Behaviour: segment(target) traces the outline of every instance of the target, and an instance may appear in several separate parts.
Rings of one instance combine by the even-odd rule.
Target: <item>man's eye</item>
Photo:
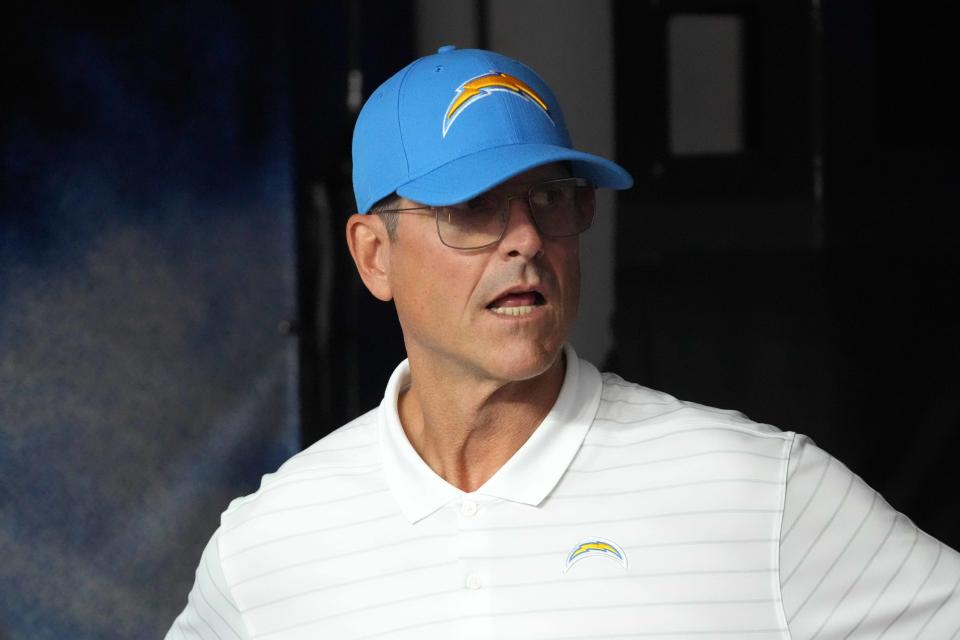
[[[536,206],[543,207],[553,206],[562,203],[566,198],[565,189],[557,187],[558,188],[547,188],[538,190],[532,194],[532,198]]]
[[[488,194],[484,194],[476,197],[461,204],[456,207],[465,213],[486,213],[496,210],[497,206],[496,198],[492,197]]]

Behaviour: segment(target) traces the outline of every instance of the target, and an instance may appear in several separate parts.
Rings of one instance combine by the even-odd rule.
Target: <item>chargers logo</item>
[[[609,540],[594,537],[586,539],[575,546],[573,548],[566,557],[563,572],[564,574],[576,563],[585,558],[594,556],[605,557],[610,559],[616,562],[626,569],[628,565],[626,554],[620,546]]]
[[[465,109],[477,101],[490,95],[494,92],[508,92],[532,103],[538,106],[553,124],[547,103],[527,84],[515,77],[505,73],[494,71],[473,78],[461,84],[456,90],[456,95],[448,107],[443,120],[442,133],[444,138],[452,124]]]

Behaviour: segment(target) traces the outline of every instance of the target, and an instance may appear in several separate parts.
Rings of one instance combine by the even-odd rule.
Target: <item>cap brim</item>
[[[574,176],[588,179],[597,186],[618,189],[626,189],[632,186],[633,180],[629,173],[617,164],[601,157],[559,146],[543,144],[513,144],[481,150],[441,166],[398,187],[396,192],[403,197],[426,205],[450,205],[470,199],[523,172],[544,164],[567,161],[571,162]]]

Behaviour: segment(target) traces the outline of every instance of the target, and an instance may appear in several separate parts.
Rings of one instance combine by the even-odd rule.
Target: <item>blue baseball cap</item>
[[[393,193],[427,205],[455,204],[469,199],[526,170],[551,162],[570,161],[574,176],[588,179],[599,187],[626,189],[634,183],[629,173],[612,161],[573,149],[560,106],[549,86],[534,72],[520,62],[493,52],[444,46],[436,54],[423,57],[406,66],[376,89],[361,110],[353,134],[353,184],[358,211],[366,214],[375,202]]]

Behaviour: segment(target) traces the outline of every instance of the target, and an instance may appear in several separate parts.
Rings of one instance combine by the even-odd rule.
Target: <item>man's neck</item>
[[[408,439],[421,457],[435,472],[449,483],[468,493],[476,490],[498,471],[526,441],[547,415],[554,404],[561,388],[565,371],[565,358],[562,352],[546,372],[528,380],[505,383],[478,380],[468,376],[452,376],[411,364],[411,386],[399,396],[398,413]]]

